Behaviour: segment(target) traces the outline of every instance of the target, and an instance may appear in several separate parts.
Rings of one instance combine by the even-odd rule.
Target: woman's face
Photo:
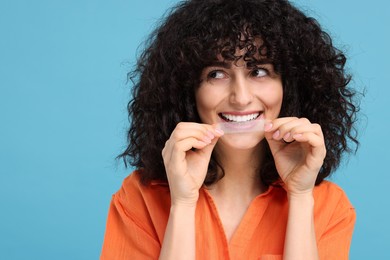
[[[263,119],[269,120],[277,118],[280,112],[283,98],[283,91],[281,77],[275,73],[272,64],[263,64],[253,68],[247,68],[244,60],[240,60],[236,63],[219,63],[204,69],[201,76],[201,83],[195,94],[198,113],[203,123],[212,124],[229,121],[243,121]],[[222,143],[229,146],[240,149],[249,149],[257,146],[264,137],[264,133],[258,131],[238,134],[226,134],[220,139],[218,144]]]

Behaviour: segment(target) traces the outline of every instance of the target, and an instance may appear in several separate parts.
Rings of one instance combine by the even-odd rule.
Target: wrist
[[[170,217],[172,217],[174,219],[179,220],[187,225],[192,224],[193,221],[195,221],[196,207],[197,206],[192,206],[184,204],[185,205],[180,204],[178,205],[171,205],[170,212]]]
[[[183,208],[196,208],[196,204],[198,203],[198,197],[200,196],[196,196],[196,198],[186,199],[178,199],[172,198],[171,201],[171,207],[173,207],[178,208],[176,207]]]
[[[288,193],[287,195],[289,203],[295,203],[293,202],[302,203],[306,203],[304,204],[311,203],[309,204],[313,203],[314,205],[314,199],[312,190],[309,190],[311,191],[296,193]]]
[[[171,205],[171,211],[182,211],[195,210],[197,205],[197,202],[172,202]]]

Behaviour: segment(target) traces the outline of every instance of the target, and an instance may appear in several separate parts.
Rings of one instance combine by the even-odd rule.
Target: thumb
[[[273,139],[273,132],[267,132],[267,130],[264,134],[270,148],[272,155],[273,155],[279,150],[283,144],[282,142],[278,141]]]
[[[211,155],[214,148],[220,137],[219,136],[215,136],[211,143],[206,146],[202,149],[198,151],[201,152],[205,157],[205,159],[210,160]]]

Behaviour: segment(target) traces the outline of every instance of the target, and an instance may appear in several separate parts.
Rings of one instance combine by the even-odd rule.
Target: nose
[[[244,107],[249,105],[253,100],[253,92],[252,94],[249,84],[244,80],[246,79],[238,77],[233,81],[232,82],[230,88],[231,89],[230,98],[230,102],[234,105],[238,106],[239,107]]]

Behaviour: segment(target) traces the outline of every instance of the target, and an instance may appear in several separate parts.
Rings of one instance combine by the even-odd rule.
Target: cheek
[[[210,103],[209,105],[209,100],[207,99],[207,95],[205,95],[204,91],[200,90],[198,90],[195,95],[196,101],[196,106],[201,122],[205,123],[206,121],[207,123],[207,112],[209,109]]]
[[[270,109],[280,111],[283,99],[283,91],[282,86],[275,86],[267,89],[267,90],[264,94],[264,102],[266,106]]]
[[[280,86],[276,86],[269,88],[266,94],[266,97],[265,102],[271,106],[280,108],[282,106],[283,96],[283,88],[280,84]]]
[[[217,97],[219,96],[219,95],[216,90],[212,88],[208,88],[208,86],[203,86],[198,89],[195,94],[196,101],[196,105],[199,113],[203,113],[216,107],[218,103]]]

